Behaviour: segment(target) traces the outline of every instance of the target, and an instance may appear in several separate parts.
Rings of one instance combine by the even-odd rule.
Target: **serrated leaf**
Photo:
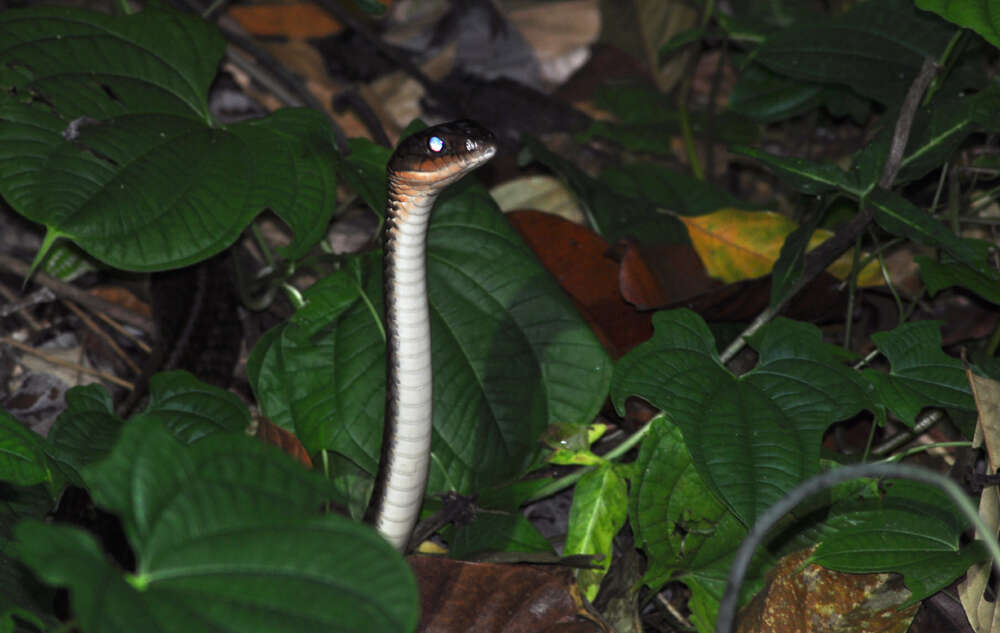
[[[0,482],[8,482],[20,486],[30,486],[45,482],[51,482],[53,478],[44,449],[44,439],[29,429],[4,410],[0,408]]]
[[[201,20],[172,12],[152,10],[128,16],[113,16],[80,10],[45,8],[7,11],[0,18],[0,33],[6,46],[0,48],[4,90],[0,104],[0,194],[21,214],[48,227],[42,254],[58,238],[69,238],[100,261],[123,269],[147,271],[177,267],[199,261],[231,245],[252,218],[268,206],[283,217],[297,235],[285,254],[298,257],[320,237],[335,201],[335,165],[328,122],[320,113],[289,109],[255,121],[242,122],[225,129],[213,126],[205,97],[225,44],[215,29]]]
[[[746,525],[752,525],[758,516],[798,483],[819,470],[820,438],[830,423],[849,418],[862,409],[874,409],[864,380],[840,363],[813,326],[784,319],[774,321],[749,340],[759,353],[758,367],[737,379],[718,360],[712,335],[700,317],[685,309],[654,314],[654,337],[619,360],[612,386],[612,400],[617,410],[622,412],[626,396],[639,395],[664,410],[682,431],[693,462],[704,481]]]
[[[800,80],[812,82],[845,84],[860,94],[890,105],[900,101],[926,58],[938,59],[948,43],[954,29],[946,23],[918,10],[907,0],[883,0],[879,2],[858,3],[847,13],[838,17],[799,22],[770,37],[757,51],[755,59],[777,73]]]
[[[953,503],[938,488],[906,480],[883,483],[878,493],[869,492],[868,498],[847,500],[834,505],[827,521],[828,535],[823,538],[810,560],[835,570],[854,573],[895,572],[904,574],[904,582],[913,593],[910,600],[917,601],[947,586],[973,563],[983,559],[985,552],[981,547],[960,547],[959,539],[968,522],[954,510]]]
[[[695,217],[680,217],[687,228],[692,242],[709,275],[727,282],[732,282],[761,277],[771,273],[786,240],[798,228],[792,220],[778,213],[762,211],[750,211],[730,208]],[[882,285],[883,281],[877,263],[873,261],[858,273],[858,284],[862,286]],[[849,251],[830,266],[827,271],[841,279],[847,278],[851,271],[853,251]],[[817,228],[809,239],[808,249],[814,248],[831,236],[832,231]]]
[[[564,547],[564,554],[593,554],[603,556],[600,560],[595,561],[601,570],[581,570],[578,574],[578,581],[586,597],[591,600],[596,596],[601,581],[610,566],[612,554],[612,540],[627,519],[627,489],[625,481],[611,464],[604,464],[582,476],[575,486],[569,518],[569,527]]]
[[[443,194],[431,223],[428,248],[428,279],[433,347],[435,408],[430,493],[453,489],[466,493],[521,473],[538,455],[537,437],[553,422],[588,423],[602,403],[610,378],[610,361],[590,330],[499,213],[483,190],[469,182]],[[375,253],[358,257],[347,280],[332,283],[329,298],[321,286],[309,298],[319,304],[329,299],[338,311],[351,301],[342,291],[356,283],[359,291],[354,302],[324,329],[288,327],[267,347],[255,389],[269,419],[294,430],[310,452],[325,448],[337,451],[372,473],[376,470],[384,410],[384,341],[378,325],[382,315],[380,262]]]
[[[916,6],[927,11],[932,11],[944,18],[960,26],[971,29],[980,35],[996,47],[1000,47],[1000,0],[916,0]]]
[[[962,362],[945,354],[941,348],[940,322],[935,321],[908,322],[889,332],[882,332],[872,335],[872,339],[891,364],[891,372],[887,374],[873,370],[864,370],[864,376],[876,386],[880,403],[889,408],[902,421],[911,427],[922,409],[933,406],[968,411],[976,410]]]

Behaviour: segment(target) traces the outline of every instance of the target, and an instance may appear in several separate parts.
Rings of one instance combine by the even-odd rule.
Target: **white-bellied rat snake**
[[[399,550],[405,550],[422,505],[430,458],[432,430],[432,376],[430,328],[426,278],[426,254],[427,232],[434,202],[443,189],[490,159],[497,151],[496,139],[490,131],[471,121],[461,120],[428,128],[403,140],[392,154],[387,166],[388,193],[384,247],[384,292],[386,343],[386,408],[380,465],[367,514],[368,520]]]

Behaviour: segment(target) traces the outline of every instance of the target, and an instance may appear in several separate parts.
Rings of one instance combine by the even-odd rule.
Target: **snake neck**
[[[432,373],[430,329],[426,279],[426,242],[430,218],[437,191],[419,193],[390,178],[384,244],[384,288],[386,339],[386,390],[391,397],[387,397],[380,467],[368,513],[376,528],[399,550],[404,550],[417,518],[425,489],[430,456],[432,429]]]

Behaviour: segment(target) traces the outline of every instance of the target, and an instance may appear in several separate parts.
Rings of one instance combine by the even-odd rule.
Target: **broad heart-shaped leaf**
[[[44,482],[52,482],[53,476],[44,449],[44,439],[29,429],[4,410],[0,408],[0,482],[9,482],[19,486],[29,486]]]
[[[569,520],[569,527],[564,548],[564,554],[598,554],[604,557],[595,563],[601,568],[582,570],[578,575],[578,581],[586,597],[591,600],[596,597],[600,584],[611,563],[613,539],[624,524],[627,517],[627,484],[612,464],[605,463],[581,477],[575,486]]]
[[[330,497],[330,483],[269,446],[239,433],[219,433],[187,446],[179,442],[155,420],[131,420],[108,459],[83,469],[95,503],[119,514],[137,558],[136,575],[124,576],[106,561],[92,537],[73,528],[27,523],[17,528],[14,553],[49,583],[70,586],[74,610],[84,631],[315,631],[410,631],[416,624],[418,592],[403,559],[371,528],[335,515],[317,516]]]
[[[74,612],[84,633],[109,633],[126,630],[171,633],[208,633],[223,630],[266,633],[377,631],[387,633],[413,631],[417,623],[418,601],[415,581],[402,559],[371,529],[335,515],[321,517],[261,520],[181,543],[139,576],[125,576],[107,560],[93,536],[76,528],[31,521],[18,526],[15,553],[47,583],[68,587]]]
[[[954,31],[954,27],[933,15],[917,10],[910,0],[881,0],[877,2],[859,3],[847,13],[836,18],[796,23],[768,38],[758,50],[754,59],[778,74],[809,82],[845,84],[860,94],[886,104],[892,104],[900,101],[926,58],[938,59]]]
[[[965,411],[976,411],[968,381],[961,361],[945,354],[941,348],[940,322],[935,321],[905,323],[892,331],[873,334],[872,339],[891,364],[891,372],[887,374],[873,370],[865,370],[864,375],[876,386],[880,403],[887,407],[903,422],[912,426],[922,408],[934,406]]]
[[[9,10],[0,15],[0,65],[4,90],[0,95],[0,193],[17,212],[49,228],[42,255],[57,237],[70,238],[91,255],[118,268],[147,271],[182,266],[205,258],[229,246],[253,217],[268,206],[285,219],[297,235],[285,254],[292,258],[302,255],[319,237],[334,204],[336,167],[328,122],[322,114],[306,110],[284,110],[263,119],[220,128],[212,125],[206,103],[208,88],[225,43],[214,29],[198,19],[160,10],[120,17],[69,9]]]
[[[703,573],[717,565],[721,554],[724,568],[747,532],[728,509],[720,503],[695,470],[678,426],[663,419],[654,419],[653,426],[641,445],[630,487],[629,506],[629,519],[636,538],[636,544],[646,552],[649,565],[642,581],[656,590],[675,576]],[[751,595],[763,579],[757,574],[750,577],[741,593]],[[768,558],[765,550],[758,552],[755,568],[759,571],[760,563]]]
[[[838,363],[830,347],[823,343],[818,329],[810,325],[779,318],[749,340],[759,354],[758,367],[737,379],[718,360],[712,335],[700,317],[685,309],[654,314],[654,337],[619,360],[612,385],[612,401],[620,413],[628,396],[639,395],[665,411],[680,428],[694,465],[705,482],[745,525],[752,525],[758,516],[802,480],[818,472],[820,443],[823,432],[833,422],[849,418],[863,409],[874,409],[867,384],[855,373]]]
[[[158,419],[182,442],[191,443],[211,434],[222,431],[243,431],[250,423],[250,412],[234,394],[199,381],[184,371],[174,371],[154,375],[150,381],[150,399],[146,410],[132,419],[151,418]],[[79,474],[84,467],[106,457],[116,442],[125,422],[114,413],[109,393],[102,387],[95,384],[71,389],[66,394],[67,408],[59,417],[50,432],[48,452],[57,463],[69,467],[67,475],[79,482]]]
[[[434,370],[434,434],[429,493],[453,490],[467,493],[521,473],[536,458],[540,433],[553,422],[587,423],[601,406],[610,382],[610,362],[598,341],[566,297],[533,257],[481,187],[467,180],[444,193],[432,217],[428,247],[428,279]],[[309,451],[332,448],[370,472],[376,472],[384,410],[384,339],[379,326],[382,313],[380,260],[370,253],[336,274],[346,277],[309,295],[311,301],[328,301],[334,315],[343,309],[344,289],[357,286],[357,300],[316,337],[307,336],[317,328],[310,317],[299,327],[292,323],[270,342],[260,366],[255,390],[267,416],[280,425],[294,429]],[[328,288],[333,298],[322,294]]]
[[[944,493],[935,487],[905,480],[895,480],[868,487],[866,495],[840,501],[832,507],[824,528],[820,543],[810,560],[832,569],[853,573],[895,572],[904,574],[904,582],[913,593],[910,600],[917,601],[945,587],[966,571],[971,564],[984,558],[984,550],[976,546],[961,547],[959,540],[968,523]]]
[[[916,6],[923,10],[935,12],[944,18],[960,26],[971,29],[980,35],[994,46],[1000,48],[1000,1],[996,0],[916,0]]]

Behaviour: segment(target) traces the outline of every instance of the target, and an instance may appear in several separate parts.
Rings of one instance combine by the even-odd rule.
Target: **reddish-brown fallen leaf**
[[[771,276],[725,284],[709,277],[693,249],[685,245],[641,246],[634,242],[626,242],[622,260],[621,282],[622,294],[627,301],[645,309],[661,309],[687,307],[697,312],[708,321],[745,321],[753,319],[769,305]],[[791,318],[810,321],[843,318],[847,296],[846,291],[840,289],[840,282],[831,275],[823,272],[794,298],[783,313]]]
[[[611,630],[586,609],[569,569],[561,567],[467,562],[437,557],[412,556],[408,558],[420,588],[422,614],[418,630],[422,633],[454,633],[472,631],[479,633],[598,633]]]
[[[120,286],[101,286],[90,289],[88,292],[105,300],[116,304],[130,311],[147,318],[152,318],[152,308],[149,304],[141,300],[134,294],[130,291]]]
[[[228,10],[228,14],[233,18],[248,32],[257,36],[284,36],[294,39],[320,38],[335,34],[341,30],[341,24],[331,17],[329,13],[316,4],[304,2],[302,3],[242,5],[233,5]]]
[[[740,614],[737,632],[742,633],[833,633],[839,631],[850,631],[854,633],[906,633],[920,603],[899,609],[911,597],[899,575],[883,573],[875,574],[854,574],[832,571],[815,564],[803,565],[812,551],[805,550],[783,557],[769,575],[766,585]]]
[[[610,354],[616,358],[652,335],[650,315],[639,311],[623,299],[618,287],[619,263],[608,256],[609,246],[601,237],[591,230],[552,215],[535,211],[518,211],[509,213],[506,217],[553,276],[574,301]]]
[[[619,283],[624,299],[641,309],[653,309],[668,305],[674,305],[722,286],[722,283],[709,277],[697,253],[692,246],[685,244],[675,244],[660,246],[644,246],[633,240],[623,240],[618,246],[622,250]]]
[[[312,469],[312,462],[305,448],[292,433],[276,425],[266,418],[261,416],[257,420],[256,436],[262,440],[273,445],[303,464],[308,468]]]

